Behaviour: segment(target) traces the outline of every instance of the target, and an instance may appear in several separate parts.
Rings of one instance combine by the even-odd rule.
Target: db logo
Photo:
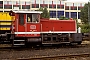
[[[31,24],[30,29],[36,29],[36,25],[32,25]]]

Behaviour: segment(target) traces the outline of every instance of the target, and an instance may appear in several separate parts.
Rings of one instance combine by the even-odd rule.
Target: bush
[[[86,33],[90,32],[90,28],[89,24],[85,24],[81,25],[81,31],[82,33]]]
[[[59,20],[68,20],[70,19],[63,16],[60,16]]]

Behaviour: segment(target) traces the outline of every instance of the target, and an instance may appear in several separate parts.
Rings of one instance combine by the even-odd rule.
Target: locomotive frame
[[[64,43],[67,44],[67,43],[69,44],[74,43],[81,44],[82,40],[82,33],[77,33],[77,28],[76,21],[74,20],[54,20],[44,19],[40,19],[40,14],[43,12],[39,11],[10,11],[9,15],[12,16],[16,16],[12,18],[13,20],[12,19],[12,24],[11,33],[1,34],[0,37],[1,38],[0,41],[2,43],[6,43],[10,44],[9,43],[13,45],[14,46],[23,46],[31,44],[35,45],[48,44],[60,44]]]

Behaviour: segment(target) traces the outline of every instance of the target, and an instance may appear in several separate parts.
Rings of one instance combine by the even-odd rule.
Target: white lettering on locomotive
[[[30,29],[36,29],[36,25],[32,25],[31,24]]]

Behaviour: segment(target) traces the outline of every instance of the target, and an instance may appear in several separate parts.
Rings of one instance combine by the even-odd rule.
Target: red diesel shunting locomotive
[[[40,19],[40,14],[43,12],[37,11],[11,11],[10,14],[11,16],[15,16],[16,17],[12,19],[14,19],[12,23],[12,29],[10,34],[7,34],[7,40],[11,40],[9,41],[14,45],[18,45],[22,46],[20,45],[35,44],[33,45],[38,44],[54,44],[69,43],[76,43],[81,44],[82,40],[82,35],[81,33],[77,33],[77,25],[75,20],[54,20],[44,19]]]

